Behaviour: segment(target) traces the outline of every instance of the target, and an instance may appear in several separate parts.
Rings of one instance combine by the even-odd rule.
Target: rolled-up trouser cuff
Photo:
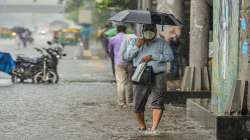
[[[163,106],[153,106],[150,108],[154,109],[165,110],[164,104]]]
[[[145,109],[143,110],[134,110],[134,113],[142,113],[146,110]]]
[[[164,104],[163,101],[164,97],[159,97],[161,98],[156,99],[151,102],[151,107],[152,109],[156,109],[165,110]],[[134,112],[136,113],[140,113],[145,111],[145,105],[139,106],[135,105]]]
[[[151,104],[151,109],[154,109],[165,110],[165,109],[164,105],[159,105],[155,106],[157,105],[152,106]],[[135,107],[134,112],[137,113],[141,113],[145,111],[145,108],[136,109]]]

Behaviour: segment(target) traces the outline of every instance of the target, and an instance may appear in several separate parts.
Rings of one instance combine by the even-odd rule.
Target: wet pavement
[[[116,86],[111,72],[109,59],[104,59],[105,56],[100,47],[96,43],[92,43],[92,47],[90,53],[86,59],[80,60],[72,60],[76,48],[73,45],[66,48],[67,57],[60,61],[59,72],[61,79],[58,85],[49,85],[17,84],[10,86],[0,87],[0,139],[3,140],[214,140],[212,131],[203,127],[187,118],[184,106],[180,106],[166,105],[166,109],[159,127],[159,133],[155,136],[137,132],[137,125],[131,107],[121,108],[116,105]],[[0,45],[0,50],[5,50],[14,53],[22,52],[26,55],[34,55],[32,48],[22,49],[8,48],[8,43]],[[151,122],[151,110],[147,107],[146,118],[147,125],[150,126]],[[6,80],[6,75],[1,78]]]
[[[136,123],[133,117],[131,108],[124,108],[122,109],[115,104],[115,85],[110,83],[61,83],[57,85],[42,85],[20,84],[5,88],[1,88],[0,95],[0,132],[1,140],[22,140],[26,139],[31,140],[129,140],[166,140],[167,138],[170,140],[212,140],[211,133],[194,122],[188,120],[185,116],[185,108],[181,107],[175,107],[170,105],[166,105],[166,110],[163,117],[162,122],[159,128],[160,134],[154,137],[141,134],[136,131]],[[151,123],[150,114],[148,113],[146,118],[148,126]],[[148,108],[147,112],[152,112]]]

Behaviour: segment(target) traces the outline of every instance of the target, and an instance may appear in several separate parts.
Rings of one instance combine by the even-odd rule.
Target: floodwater
[[[116,84],[110,82],[114,80],[112,74],[109,60],[96,55],[101,47],[92,44],[91,49],[92,55],[89,59],[77,60],[72,60],[76,47],[66,47],[67,58],[60,60],[59,69],[60,80],[59,84],[53,85],[16,84],[8,87],[0,87],[0,140],[214,140],[214,136],[213,131],[202,126],[186,117],[186,111],[185,106],[181,106],[165,105],[166,110],[163,115],[159,128],[159,134],[152,136],[141,133],[137,131],[137,124],[131,107],[121,108],[116,105]],[[1,44],[1,49],[15,54],[20,52],[26,55],[34,54],[34,49],[30,47],[23,49],[16,49],[10,41]],[[151,120],[151,111],[148,107],[146,110],[146,124],[150,128]],[[44,42],[38,42],[42,48]]]
[[[115,84],[109,83],[69,83],[65,82],[57,85],[42,85],[20,84],[14,85],[14,86],[1,88],[0,93],[0,134],[1,140],[85,140],[214,140],[213,135],[211,131],[188,119],[185,114],[185,107],[179,107],[171,105],[167,105],[159,128],[159,134],[155,136],[146,135],[146,134],[137,132],[137,125],[131,108],[121,108],[116,105],[115,96],[116,91]],[[149,128],[151,122],[151,110],[147,107],[146,114],[146,122]]]

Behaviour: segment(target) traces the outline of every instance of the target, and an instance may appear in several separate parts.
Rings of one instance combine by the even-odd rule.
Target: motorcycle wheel
[[[48,71],[47,74],[47,80],[45,81],[43,80],[43,76],[44,76],[43,72],[39,72],[34,75],[32,81],[34,82],[32,83],[38,84],[45,83],[54,84],[58,83],[59,79],[59,77],[57,73],[53,71]]]
[[[24,80],[15,75],[12,75],[11,78],[12,83],[20,83],[24,82]]]

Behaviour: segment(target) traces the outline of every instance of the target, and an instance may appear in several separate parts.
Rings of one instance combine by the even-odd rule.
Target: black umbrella
[[[141,10],[125,10],[116,14],[107,20],[111,21],[120,22],[130,23],[147,24],[152,24],[165,25],[182,26],[183,26],[183,23],[176,18],[173,14],[164,13],[160,12],[156,12]]]
[[[26,31],[27,30],[23,27],[16,26],[12,28],[11,31],[18,33],[22,33]]]

